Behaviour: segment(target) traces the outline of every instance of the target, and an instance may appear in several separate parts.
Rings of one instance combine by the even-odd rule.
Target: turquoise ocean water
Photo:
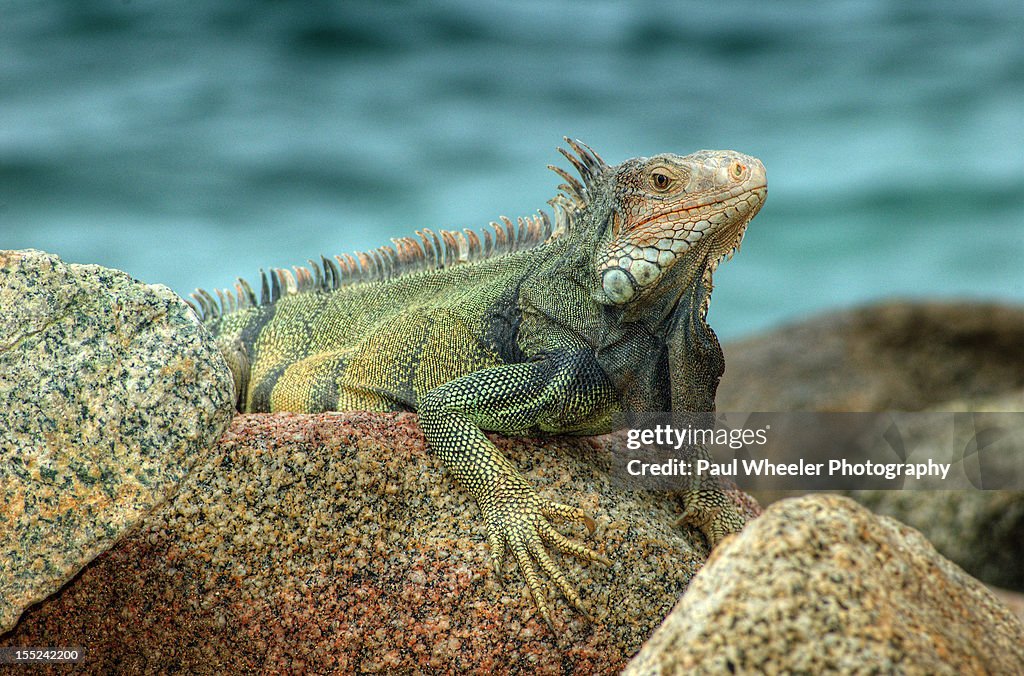
[[[553,150],[564,134],[582,138],[611,162],[666,151],[684,154],[700,148],[732,148],[762,157],[769,172],[769,197],[737,256],[718,273],[711,321],[723,337],[736,337],[820,310],[891,296],[1001,299],[1024,303],[1024,2],[926,1],[653,3],[452,1],[433,3],[86,0],[6,0],[0,4],[0,248],[41,248],[75,262],[104,264],[184,294],[196,286],[229,286],[239,274],[253,280],[259,267],[296,265],[308,258],[376,246],[418,228],[480,227],[500,215],[526,215],[545,205],[560,180],[544,167],[561,159]]]

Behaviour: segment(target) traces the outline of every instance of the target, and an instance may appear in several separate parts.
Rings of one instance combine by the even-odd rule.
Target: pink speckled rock
[[[621,669],[672,606],[708,554],[701,535],[672,527],[682,507],[668,495],[617,488],[601,468],[608,458],[604,441],[557,438],[538,442],[491,437],[543,494],[585,507],[599,523],[592,544],[614,562],[610,570],[562,556],[560,561],[599,620],[592,626],[552,593],[558,637],[552,636],[538,616],[517,570],[507,564],[503,586],[490,572],[485,530],[476,504],[444,472],[441,462],[427,452],[414,414],[240,415],[213,451],[184,482],[176,498],[148,519],[142,528],[97,559],[59,595],[27,613],[14,632],[0,639],[0,645],[81,645],[88,651],[88,672],[181,670],[197,674],[247,670],[336,672],[488,672],[518,669],[542,673],[613,673]],[[582,526],[564,525],[563,533],[582,538]],[[752,514],[757,507],[738,492],[735,497]]]

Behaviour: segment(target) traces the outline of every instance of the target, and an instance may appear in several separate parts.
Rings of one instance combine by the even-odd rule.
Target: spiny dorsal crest
[[[547,202],[555,212],[555,222],[541,209],[536,216],[518,218],[516,222],[503,216],[480,234],[472,230],[435,232],[426,228],[416,231],[417,237],[392,238],[393,246],[384,246],[365,252],[337,255],[332,258],[321,256],[320,262],[308,259],[309,266],[260,270],[261,288],[259,298],[245,279],[239,277],[233,290],[215,289],[216,298],[201,287],[191,294],[192,301],[185,300],[202,321],[214,320],[238,310],[272,304],[283,296],[312,291],[332,291],[352,284],[385,281],[410,273],[441,269],[536,247],[570,232],[589,202],[594,183],[609,167],[591,148],[582,142],[563,137],[575,155],[562,148],[558,148],[580,174],[582,183],[559,166],[547,165],[567,182],[557,186],[562,192]]]
[[[583,179],[582,183],[562,168],[555,165],[548,165],[549,169],[553,171],[567,182],[557,186],[576,209],[582,211],[589,203],[595,181],[611,168],[592,149],[581,141],[562,137],[575,153],[574,155],[560,146],[558,150],[571,163]]]

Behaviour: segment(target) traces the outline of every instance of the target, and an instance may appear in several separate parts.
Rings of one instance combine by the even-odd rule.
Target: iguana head
[[[681,271],[698,269],[706,258],[710,270],[738,248],[747,225],[763,204],[767,191],[765,167],[758,159],[730,150],[714,151],[704,150],[685,156],[663,154],[648,158],[635,158],[611,168],[582,143],[569,142],[579,159],[563,151],[583,177],[584,186],[577,181],[561,186],[575,202],[583,202],[599,238],[592,260],[600,287],[596,298],[605,305],[624,306],[638,303],[666,285],[678,290],[689,281]]]

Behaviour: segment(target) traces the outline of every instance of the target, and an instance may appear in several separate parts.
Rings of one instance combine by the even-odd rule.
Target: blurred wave
[[[216,0],[193,4],[116,0],[6,1],[0,15],[0,248],[40,247],[72,261],[107,264],[186,295],[194,286],[229,286],[239,274],[252,280],[258,267],[297,265],[309,257],[371,247],[421,227],[480,227],[502,214],[525,215],[545,206],[559,180],[544,167],[561,158],[553,151],[564,133],[584,139],[610,161],[663,152],[730,147],[762,157],[769,171],[770,199],[748,232],[742,253],[718,272],[712,322],[728,338],[827,307],[891,295],[988,297],[1024,301],[1024,6],[1021,2],[755,2],[658,4],[452,1],[433,3],[326,2],[288,3]]]

